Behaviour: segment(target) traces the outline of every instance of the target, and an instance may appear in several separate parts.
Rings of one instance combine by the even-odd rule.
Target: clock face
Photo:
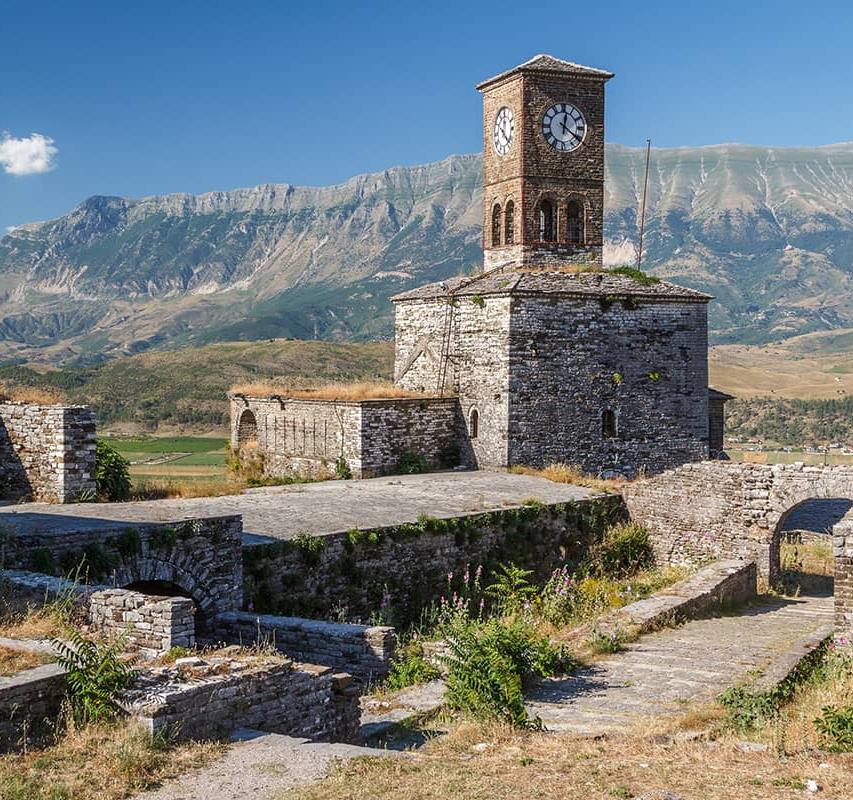
[[[583,141],[587,130],[586,122],[582,113],[573,105],[566,103],[557,103],[549,108],[544,115],[542,121],[542,133],[548,143],[555,149],[561,151],[572,151],[579,147]]]
[[[502,107],[499,111],[495,119],[493,133],[493,144],[496,152],[502,156],[506,155],[510,148],[513,139],[514,127],[514,123],[512,111],[507,107]]]

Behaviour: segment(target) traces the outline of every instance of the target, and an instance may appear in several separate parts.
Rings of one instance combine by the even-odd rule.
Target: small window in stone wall
[[[543,200],[540,205],[538,215],[538,228],[539,240],[545,242],[554,242],[556,238],[554,206],[549,200]]]
[[[602,437],[608,439],[613,439],[617,437],[617,418],[615,413],[612,409],[607,409],[602,412]]]
[[[506,245],[510,245],[514,243],[514,204],[512,200],[507,202],[505,210],[505,226],[504,242]]]
[[[495,204],[492,211],[492,246],[499,246],[501,243],[501,208],[499,204]]]
[[[474,439],[478,438],[479,430],[479,413],[476,408],[472,408],[469,414],[469,428],[470,438]]]

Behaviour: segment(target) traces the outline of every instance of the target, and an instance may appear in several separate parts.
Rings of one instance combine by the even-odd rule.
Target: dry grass
[[[853,757],[804,752],[781,760],[772,750],[761,753],[742,753],[734,743],[653,741],[632,735],[599,741],[545,733],[520,733],[505,728],[462,725],[445,738],[433,740],[409,759],[360,759],[346,764],[326,780],[314,786],[283,793],[277,800],[421,800],[427,798],[506,800],[531,797],[540,800],[610,800],[614,798],[655,797],[654,792],[664,790],[695,800],[766,800],[770,798],[802,798],[805,779],[817,779],[823,788],[821,797],[839,799],[853,797]]]
[[[152,500],[172,498],[183,499],[189,499],[201,497],[213,497],[238,494],[249,485],[245,481],[234,478],[224,478],[216,480],[169,479],[147,479],[134,481],[129,500]]]
[[[0,637],[21,640],[43,640],[59,636],[69,623],[69,615],[57,607],[48,605],[42,608],[34,608],[23,614],[17,614],[3,618],[0,622]]]
[[[117,724],[113,725],[91,725],[82,729],[70,729],[53,747],[0,757],[0,797],[4,800],[117,800],[156,786],[164,780],[204,765],[223,752],[226,746],[219,743],[193,743],[171,746],[153,738],[133,725]]]
[[[390,399],[427,397],[428,395],[403,389],[390,382],[329,383],[311,387],[301,387],[271,382],[242,383],[231,386],[230,393],[241,394],[248,396],[261,397],[278,396],[295,399],[346,401],[356,401],[376,399]]]
[[[546,479],[558,483],[570,484],[590,488],[599,492],[612,493],[620,492],[625,485],[626,481],[614,479],[600,479],[585,473],[576,466],[559,463],[555,463],[542,468],[537,468],[519,465],[508,468],[508,473],[529,475]]]
[[[34,387],[13,386],[0,385],[0,402],[11,402],[41,405],[49,405],[61,403],[65,400],[62,392],[57,389]]]
[[[41,653],[14,649],[8,647],[0,646],[0,676],[10,676],[29,669],[48,663],[50,660],[49,655]]]

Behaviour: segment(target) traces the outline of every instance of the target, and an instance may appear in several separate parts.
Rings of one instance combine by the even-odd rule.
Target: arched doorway
[[[195,604],[195,600],[190,592],[177,584],[163,580],[138,580],[130,583],[121,588],[152,596],[181,597],[192,599]]]
[[[778,576],[777,584],[786,594],[832,595],[834,590],[835,562],[832,537],[834,528],[846,517],[853,507],[853,501],[846,498],[810,498],[794,505],[783,514],[776,527],[770,546],[771,573]]]
[[[237,438],[238,447],[253,444],[257,442],[257,422],[255,414],[250,409],[245,409],[241,414],[238,421]]]

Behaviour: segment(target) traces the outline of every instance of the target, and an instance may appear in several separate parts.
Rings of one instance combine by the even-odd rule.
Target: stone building
[[[272,473],[294,468],[315,472],[341,457],[351,463],[355,477],[389,473],[405,452],[419,452],[430,467],[450,465],[453,460],[470,467],[541,466],[562,461],[589,472],[652,473],[709,457],[710,413],[714,412],[714,437],[721,447],[723,398],[715,396],[709,405],[707,358],[707,306],[710,296],[626,270],[613,273],[602,268],[604,184],[604,88],[612,73],[541,55],[479,84],[484,101],[483,273],[428,285],[395,296],[395,384],[425,397],[418,401],[389,398],[377,404],[301,403],[293,399],[232,397],[232,445],[237,446],[251,438],[265,452]]]

